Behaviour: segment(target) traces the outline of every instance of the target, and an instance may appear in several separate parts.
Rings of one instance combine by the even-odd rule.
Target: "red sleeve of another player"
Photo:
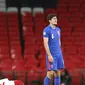
[[[20,80],[16,80],[14,81],[15,85],[24,85],[24,83]]]

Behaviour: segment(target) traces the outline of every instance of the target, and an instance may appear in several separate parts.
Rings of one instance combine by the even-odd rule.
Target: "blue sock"
[[[46,76],[44,80],[44,85],[49,85],[50,81],[50,80],[51,79]]]
[[[60,77],[54,77],[54,85],[60,85]]]

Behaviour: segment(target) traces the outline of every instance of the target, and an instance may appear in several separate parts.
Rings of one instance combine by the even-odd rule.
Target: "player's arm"
[[[52,56],[51,55],[48,44],[48,38],[43,37],[45,38],[43,38],[44,44],[44,45],[46,52],[48,55],[48,56]]]
[[[44,43],[44,47],[48,56],[48,58],[49,62],[53,62],[53,58],[50,52],[48,44],[48,38],[44,37],[43,39]]]
[[[53,58],[50,51],[48,43],[49,39],[49,30],[47,29],[46,28],[43,32],[43,41],[45,50],[48,56],[48,58],[49,62],[53,62]]]

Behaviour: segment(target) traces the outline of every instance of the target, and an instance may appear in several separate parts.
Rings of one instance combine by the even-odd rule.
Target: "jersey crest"
[[[60,36],[60,31],[57,31],[58,36]]]

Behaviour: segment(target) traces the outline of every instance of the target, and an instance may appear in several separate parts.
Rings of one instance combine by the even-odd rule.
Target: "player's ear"
[[[49,24],[51,21],[52,20],[49,20]]]

